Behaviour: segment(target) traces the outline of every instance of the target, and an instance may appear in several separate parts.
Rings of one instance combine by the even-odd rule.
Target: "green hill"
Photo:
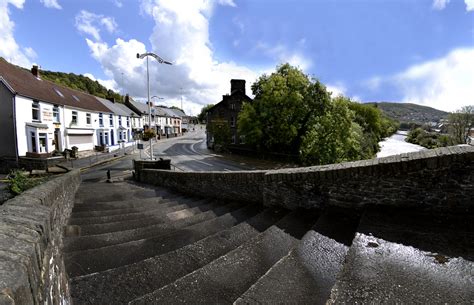
[[[442,119],[446,118],[449,113],[444,111],[439,110],[431,107],[418,105],[416,104],[406,103],[380,102],[378,103],[368,103],[374,105],[384,112],[387,116],[396,120],[402,123],[421,125],[432,122],[438,122]]]
[[[82,75],[78,75],[73,73],[53,72],[54,71],[41,70],[41,78],[51,81],[56,83],[70,88],[88,93],[96,96],[104,98],[108,98],[113,97],[118,102],[122,102],[122,96],[112,90],[108,89],[102,85],[98,81],[94,81],[87,77]]]

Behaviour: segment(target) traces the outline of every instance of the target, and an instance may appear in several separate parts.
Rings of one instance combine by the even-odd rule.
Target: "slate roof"
[[[3,78],[3,82],[6,82],[7,87],[13,89],[14,93],[26,97],[53,104],[68,106],[76,108],[101,112],[111,112],[108,108],[98,101],[95,96],[79,91],[68,88],[46,80],[39,79],[33,75],[30,71],[18,67],[0,59],[0,78]]]
[[[134,111],[129,108],[125,105],[120,103],[115,103],[109,100],[97,97],[96,97],[99,102],[100,102],[108,108],[113,113],[117,115],[126,116],[132,116],[132,112],[134,115]]]
[[[148,106],[147,104],[136,101],[130,98],[129,100],[130,104],[136,108],[137,110],[141,111],[141,114],[148,114]]]

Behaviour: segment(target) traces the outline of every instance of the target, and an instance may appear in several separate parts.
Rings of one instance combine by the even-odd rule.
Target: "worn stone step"
[[[156,213],[161,213],[164,211],[169,211],[167,212],[175,211],[197,206],[208,201],[204,199],[203,200],[191,201],[184,201],[184,203],[176,201],[171,201],[156,205],[148,209],[142,209],[144,210],[129,213],[117,214],[107,216],[71,217],[68,222],[68,225],[78,225],[99,224],[104,223],[125,221],[132,220],[140,219],[148,217],[152,217]]]
[[[394,303],[465,304],[474,302],[473,280],[474,260],[474,235],[472,231],[473,216],[465,215],[464,221],[457,221],[459,217],[407,210],[369,209],[363,216],[342,271],[332,291],[329,303]],[[427,227],[421,231],[418,223],[424,223]]]
[[[101,234],[114,232],[134,229],[172,221],[174,221],[190,217],[222,206],[220,203],[204,200],[193,206],[185,205],[187,208],[175,209],[177,207],[183,207],[183,205],[175,206],[168,208],[155,210],[154,213],[143,214],[143,217],[139,219],[105,223],[78,226],[80,227],[80,236]]]
[[[93,203],[85,204],[77,204],[73,207],[72,211],[73,215],[75,213],[95,211],[100,211],[116,209],[132,208],[141,207],[147,207],[153,204],[158,204],[170,201],[173,201],[170,199],[165,199],[161,197],[151,197],[153,198],[139,199],[131,199],[122,201],[100,202],[92,204]]]
[[[123,304],[166,285],[183,276],[207,264],[237,247],[246,241],[258,235],[289,212],[275,208],[270,208],[229,229],[221,231],[196,242],[170,252],[141,261],[137,263],[101,272],[74,278],[71,283],[71,295],[75,304]]]
[[[342,268],[346,254],[353,239],[359,222],[359,216],[353,210],[349,211],[336,208],[329,208],[321,215],[312,229],[305,234],[300,243],[276,264],[233,304],[252,304],[257,300],[259,304],[275,304],[279,303],[288,304],[325,304],[330,295],[332,288],[336,281],[336,277]]]
[[[148,187],[143,187],[128,183],[97,183],[95,184],[91,184],[81,185],[78,190],[75,197],[75,203],[80,204],[86,204],[90,202],[94,203],[108,201],[121,201],[129,199],[138,198],[165,197],[173,195],[163,189]]]
[[[295,246],[299,240],[318,218],[314,212],[302,211],[293,211],[261,234],[245,243],[236,249],[172,283],[153,292],[131,301],[130,304],[174,304],[178,303],[189,304],[231,304],[283,256],[287,255],[291,248]]]
[[[79,251],[110,246],[116,244],[124,243],[135,240],[139,240],[161,235],[166,234],[174,230],[188,226],[214,218],[242,207],[241,203],[234,202],[227,204],[219,204],[214,209],[185,218],[163,223],[152,224],[147,226],[130,229],[125,228],[121,231],[99,234],[92,234],[84,236],[74,236],[65,238],[63,250],[66,252]]]
[[[71,220],[79,218],[87,218],[107,216],[136,213],[150,211],[153,207],[153,203],[152,206],[148,206],[145,204],[144,206],[128,207],[113,209],[102,210],[84,211],[73,212],[71,215]],[[199,200],[195,198],[190,199],[181,197],[171,200],[165,200],[161,202],[154,204],[155,207],[170,206],[188,203]],[[135,199],[135,201],[147,200],[151,199]]]
[[[253,216],[262,210],[262,207],[257,205],[247,205],[247,206],[215,218],[205,221],[177,230],[171,231],[167,234],[147,239],[137,240],[107,247],[83,251],[79,251],[70,253],[65,253],[65,264],[69,277],[71,278],[135,263],[145,259],[172,251],[195,242],[208,236],[229,228]]]

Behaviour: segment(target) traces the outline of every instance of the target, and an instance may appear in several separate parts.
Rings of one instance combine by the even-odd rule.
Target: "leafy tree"
[[[454,140],[457,144],[466,143],[469,132],[470,129],[474,127],[474,104],[469,106],[465,106],[453,113],[448,116],[449,128],[449,133]]]
[[[214,106],[214,104],[208,104],[201,109],[201,113],[197,116],[198,121],[201,122],[205,121],[206,119],[208,110]]]
[[[330,95],[323,84],[317,81],[311,80],[300,70],[287,64],[278,67],[276,72],[269,75],[263,75],[251,86],[256,99],[251,103],[245,104],[238,118],[239,133],[245,136],[246,142],[262,150],[285,153],[298,154],[302,138],[310,128],[309,123],[312,117],[323,113],[330,102]]]
[[[335,163],[346,161],[356,160],[360,158],[361,150],[361,144],[363,137],[363,130],[361,126],[354,121],[354,112],[350,110],[347,101],[344,97],[337,97],[331,104],[327,112],[323,115],[313,117],[310,131],[304,136],[301,151],[301,158],[303,163],[307,165]]]

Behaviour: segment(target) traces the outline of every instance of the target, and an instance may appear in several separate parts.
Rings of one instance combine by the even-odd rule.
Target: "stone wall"
[[[145,169],[141,171],[140,181],[215,198],[232,199],[262,203],[268,206],[282,206],[292,209],[299,207],[321,207],[332,205],[353,208],[361,208],[366,205],[384,205],[420,208],[425,209],[472,210],[474,199],[474,147],[454,146],[382,158],[321,166],[270,171],[244,172],[176,172]]]
[[[140,181],[169,188],[193,195],[219,199],[243,201],[248,202],[262,202],[263,183],[265,171],[221,172],[181,172],[151,169],[143,169],[137,176]]]
[[[69,217],[73,206],[75,193],[81,181],[79,170],[75,170],[27,191],[20,195],[4,203],[0,208],[0,304],[59,304],[70,303],[67,278],[61,253],[63,228]]]

